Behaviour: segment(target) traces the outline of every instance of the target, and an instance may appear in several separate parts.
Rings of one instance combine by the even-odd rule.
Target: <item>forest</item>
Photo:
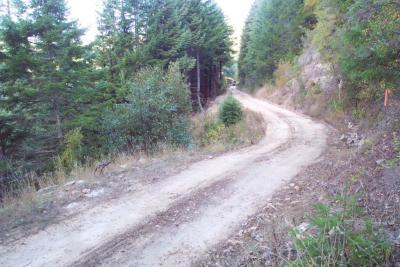
[[[231,61],[231,29],[226,23],[223,13],[213,1],[191,0],[104,0],[98,20],[98,35],[95,41],[89,44],[83,44],[82,39],[85,32],[77,23],[68,18],[68,6],[64,0],[35,0],[23,1],[5,1],[1,12],[0,41],[0,185],[6,187],[32,173],[39,175],[61,168],[68,172],[74,165],[126,152],[151,151],[159,142],[179,146],[187,146],[191,141],[188,118],[191,112],[202,110],[207,101],[222,93],[223,86],[223,67]]]
[[[254,4],[243,31],[239,63],[239,80],[244,87],[253,88],[259,87],[269,82],[274,82],[274,73],[278,68],[279,64],[285,62],[293,63],[303,50],[304,43],[308,43],[317,48],[327,62],[333,63],[344,78],[347,102],[374,102],[379,101],[384,89],[398,90],[400,86],[400,34],[398,26],[400,22],[400,5],[398,1],[386,0],[292,0],[285,1],[272,0],[257,0]]]

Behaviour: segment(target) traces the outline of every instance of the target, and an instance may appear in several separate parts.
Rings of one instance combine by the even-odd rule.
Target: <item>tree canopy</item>
[[[191,98],[195,107],[216,96],[222,86],[222,67],[231,60],[231,31],[220,9],[212,0],[104,0],[102,11],[98,19],[98,36],[92,44],[85,45],[80,41],[85,32],[77,26],[77,22],[69,20],[67,3],[63,0],[9,0],[5,12],[0,13],[0,179],[8,179],[22,177],[29,172],[53,171],[59,157],[72,147],[65,143],[75,136],[83,139],[79,157],[74,151],[73,156],[82,161],[125,150],[146,149],[158,142],[188,143],[187,118],[191,109]],[[109,142],[117,131],[124,143],[116,145]],[[179,142],[171,135],[180,136]],[[121,117],[110,118],[110,114]],[[105,120],[110,123],[105,127]]]
[[[257,0],[254,4],[245,25],[244,31],[242,36],[241,49],[239,60],[239,72],[240,82],[246,86],[253,87],[261,85],[272,78],[279,61],[290,59],[301,51],[302,45],[301,39],[304,34],[304,29],[308,25],[303,6],[303,0],[290,0],[286,1],[274,0]]]

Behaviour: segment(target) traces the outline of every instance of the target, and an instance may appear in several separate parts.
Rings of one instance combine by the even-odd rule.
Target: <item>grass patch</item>
[[[297,255],[295,259],[287,262],[286,266],[388,266],[389,258],[392,251],[392,247],[385,233],[380,229],[374,226],[371,219],[363,216],[364,212],[357,204],[357,198],[354,196],[345,195],[336,198],[337,207],[334,209],[322,204],[317,205],[315,214],[310,219],[309,230],[296,228],[290,231],[290,236],[292,237],[295,249]]]
[[[245,109],[243,115],[243,119],[234,125],[226,126],[219,120],[218,115],[214,113],[205,115],[199,115],[193,118],[193,127],[192,131],[196,145],[199,149],[215,153],[220,153],[240,148],[258,143],[265,134],[265,124],[261,115],[257,113]]]

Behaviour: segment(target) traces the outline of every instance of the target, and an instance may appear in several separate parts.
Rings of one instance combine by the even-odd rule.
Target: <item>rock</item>
[[[78,206],[79,204],[75,202],[73,202],[69,204],[66,206],[66,209],[72,209]]]
[[[360,141],[359,139],[358,146],[360,149],[363,145],[364,147],[365,142],[366,143],[365,139],[361,139]]]
[[[321,92],[326,93],[330,95],[339,89],[339,83],[341,79],[336,75],[334,73],[332,64],[327,63],[323,60],[321,55],[318,50],[312,47],[307,47],[309,48],[305,48],[303,54],[299,57],[298,62],[301,71],[300,75],[303,81],[307,81],[305,83],[306,90],[311,90],[314,88],[319,88]]]
[[[73,181],[71,181],[65,184],[64,186],[68,187],[73,185],[77,183],[76,182],[74,179]]]
[[[303,233],[306,231],[310,228],[310,224],[306,223],[303,223],[298,226],[296,228]]]
[[[56,189],[56,186],[48,186],[50,187],[41,188],[38,192],[38,194],[47,194],[51,192],[55,187]]]
[[[208,156],[208,160],[209,158],[210,160],[214,158],[213,156]]]
[[[382,165],[385,161],[385,159],[379,159],[381,160],[377,160],[376,163],[378,165]]]
[[[82,193],[84,194],[88,194],[92,191],[90,189],[86,188],[82,190]]]
[[[348,129],[352,129],[354,126],[352,122],[348,122]]]
[[[104,194],[105,191],[104,188],[100,188],[102,189],[95,190],[90,192],[90,188],[88,193],[83,193],[87,196],[86,197],[92,198],[97,197],[103,194]]]
[[[236,240],[230,240],[226,243],[229,245],[234,246],[240,246],[244,243],[242,241]]]
[[[399,231],[393,233],[389,233],[389,239],[394,245],[399,246],[400,246],[400,230],[397,230]]]

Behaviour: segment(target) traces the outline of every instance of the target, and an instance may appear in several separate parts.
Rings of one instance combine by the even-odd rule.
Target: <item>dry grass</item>
[[[20,214],[28,213],[36,206],[38,201],[36,189],[33,185],[25,185],[21,190],[17,196],[9,192],[5,192],[0,206],[0,216],[10,216],[10,214],[17,216]]]
[[[42,196],[37,190],[47,188],[61,186],[71,181],[85,181],[91,183],[103,178],[108,173],[116,173],[122,170],[131,169],[135,166],[145,166],[150,164],[155,161],[167,161],[175,158],[190,157],[194,152],[186,148],[176,147],[164,144],[160,144],[151,154],[143,152],[138,152],[131,154],[120,154],[112,159],[108,159],[92,162],[89,164],[75,166],[70,174],[65,173],[61,168],[52,173],[45,174],[39,177],[34,175],[28,176],[15,182],[15,185],[8,190],[4,190],[0,192],[2,197],[0,201],[0,216],[15,217],[15,218],[30,214],[36,211],[41,204]],[[104,174],[99,171],[95,171],[99,164],[110,162],[104,170]]]
[[[233,150],[258,143],[265,134],[265,123],[262,116],[259,114],[248,110],[244,110],[244,117],[240,122],[233,126],[227,127],[218,120],[218,115],[214,112],[203,114],[199,114],[192,118],[192,133],[194,137],[195,143],[199,150],[200,150],[212,153],[221,153]]]
[[[321,1],[319,0],[305,0],[304,5],[304,9],[309,12],[315,9],[319,3]]]
[[[275,92],[277,88],[275,86],[267,84],[267,85],[264,86],[255,91],[255,96],[258,98],[263,99],[267,99]]]
[[[275,85],[279,88],[281,88],[287,85],[287,84],[292,78],[292,65],[288,63],[279,63],[278,67],[274,73]]]
[[[57,170],[53,173],[48,173],[39,177],[33,174],[29,175],[23,179],[16,180],[9,190],[4,189],[1,193],[0,210],[0,215],[17,216],[29,213],[41,203],[38,196],[38,190],[41,189],[64,184],[73,180],[85,180],[87,181],[95,179],[94,170],[96,165],[85,165],[83,166],[76,166],[72,171],[70,175],[61,170]]]

